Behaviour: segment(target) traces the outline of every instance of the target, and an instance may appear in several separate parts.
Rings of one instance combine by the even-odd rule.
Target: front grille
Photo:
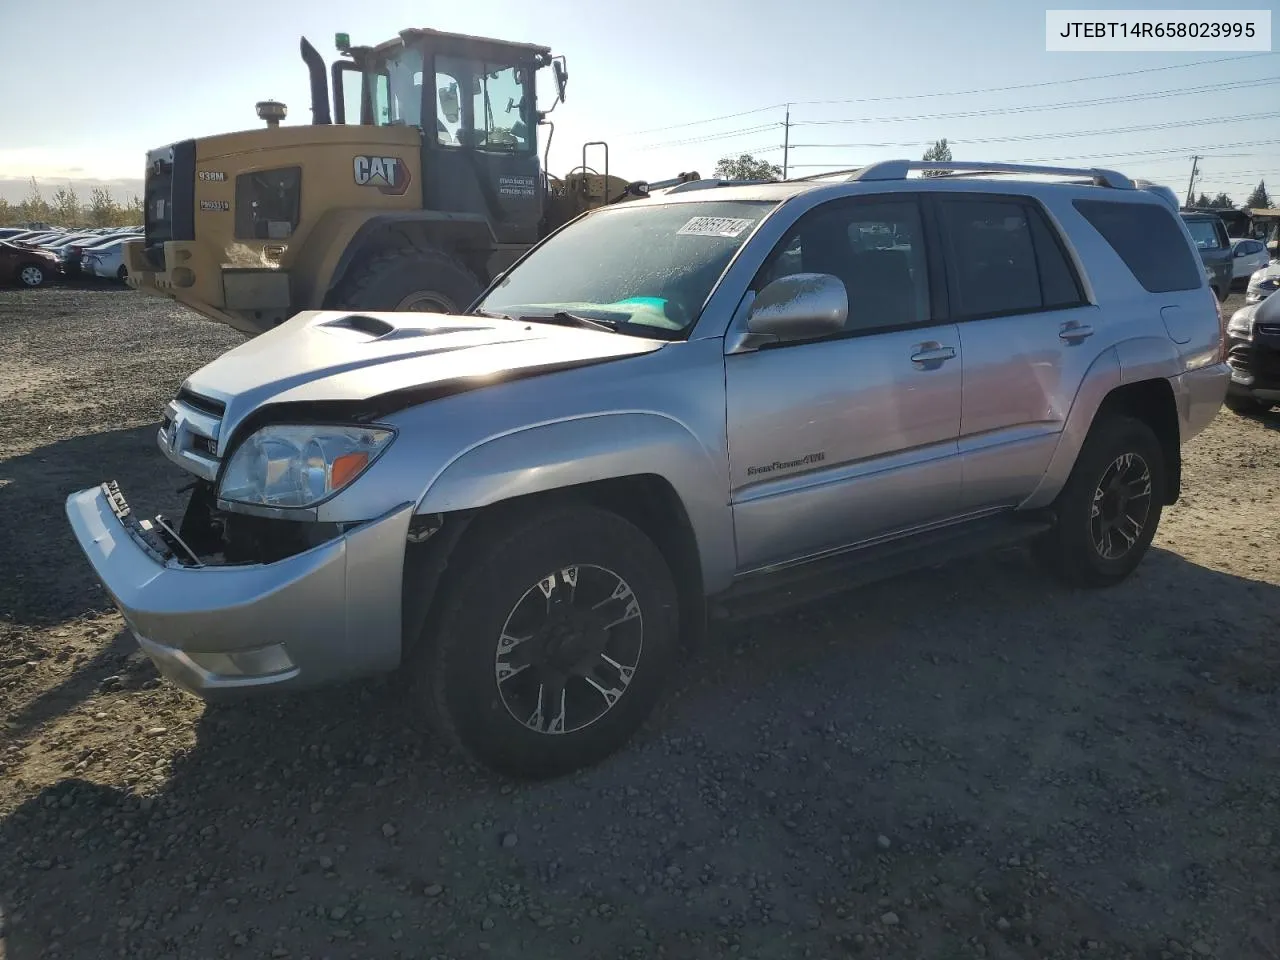
[[[1238,342],[1231,347],[1228,356],[1228,362],[1235,369],[1252,375],[1260,381],[1280,381],[1280,349],[1261,346],[1256,343]]]
[[[217,453],[221,419],[226,406],[219,401],[201,396],[183,388],[175,399],[167,405],[157,440],[167,455],[181,466],[206,480],[212,480],[216,477],[219,465]]]
[[[156,269],[165,270],[163,243],[172,240],[194,240],[195,141],[188,140],[148,152],[144,184],[144,247],[148,260]]]

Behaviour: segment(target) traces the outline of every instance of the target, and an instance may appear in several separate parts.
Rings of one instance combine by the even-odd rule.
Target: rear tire
[[[127,266],[121,265],[116,274],[116,279],[120,282],[124,283],[127,282],[128,274]]]
[[[19,269],[18,276],[19,281],[24,287],[33,288],[41,286],[44,284],[47,278],[43,268],[36,264],[28,264],[23,266]]]
[[[1055,504],[1057,519],[1054,528],[1039,539],[1034,547],[1038,558],[1052,571],[1072,586],[1095,588],[1114,586],[1128,577],[1144,558],[1157,531],[1168,481],[1164,452],[1152,428],[1142,421],[1127,415],[1111,415],[1095,424],[1085,440],[1071,474]]]
[[[592,507],[572,505],[480,531],[466,544],[441,595],[443,608],[432,617],[407,667],[416,700],[448,742],[472,762],[510,777],[537,779],[559,776],[597,763],[625,745],[652,712],[678,657],[678,598],[673,578],[659,549],[639,529],[617,515]]]
[[[453,314],[462,312],[479,296],[483,288],[477,278],[460,262],[441,251],[412,248],[403,248],[374,256],[355,268],[334,296],[334,308],[376,311],[402,311],[417,310]]]

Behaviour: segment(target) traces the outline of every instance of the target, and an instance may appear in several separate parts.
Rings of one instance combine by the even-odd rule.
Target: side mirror
[[[460,112],[459,93],[457,84],[453,83],[448,86],[439,89],[439,99],[441,111],[450,124],[455,124],[459,121]]]
[[[567,70],[563,58],[553,60],[553,73],[556,86],[558,101],[565,102],[567,80]]]
[[[837,333],[844,329],[848,316],[848,296],[843,282],[833,275],[817,273],[799,273],[777,279],[763,288],[752,303],[747,318],[747,332],[758,342],[771,342],[815,339]]]

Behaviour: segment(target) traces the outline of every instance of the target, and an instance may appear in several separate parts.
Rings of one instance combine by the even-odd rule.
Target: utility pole
[[[784,152],[783,175],[783,180],[787,180],[788,172],[789,150],[790,103],[786,104],[786,117],[784,123]]]
[[[1193,166],[1189,182],[1186,206],[1190,207],[1194,205],[1194,184],[1196,179],[1198,168],[1198,160],[1203,158],[1197,155],[1193,157]]]

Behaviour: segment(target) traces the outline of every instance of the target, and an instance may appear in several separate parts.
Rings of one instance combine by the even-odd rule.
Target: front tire
[[[466,309],[479,295],[483,289],[478,279],[462,264],[442,251],[411,248],[403,248],[375,256],[353,269],[353,275],[346,278],[334,299],[336,308],[375,311],[421,311],[456,314]]]
[[[515,524],[496,525],[463,548],[459,567],[442,590],[444,608],[430,620],[419,653],[409,666],[418,698],[444,736],[471,761],[508,776],[535,779],[559,776],[597,763],[623,746],[651,713],[676,662],[678,647],[678,596],[671,572],[656,545],[631,523],[607,511],[585,506],[559,508]]]
[[[1037,542],[1037,555],[1051,570],[1073,586],[1094,588],[1114,586],[1128,577],[1144,558],[1157,531],[1168,481],[1166,459],[1155,433],[1145,422],[1126,415],[1116,415],[1097,422],[1086,439],[1071,474],[1056,503],[1057,519],[1054,528]]]

